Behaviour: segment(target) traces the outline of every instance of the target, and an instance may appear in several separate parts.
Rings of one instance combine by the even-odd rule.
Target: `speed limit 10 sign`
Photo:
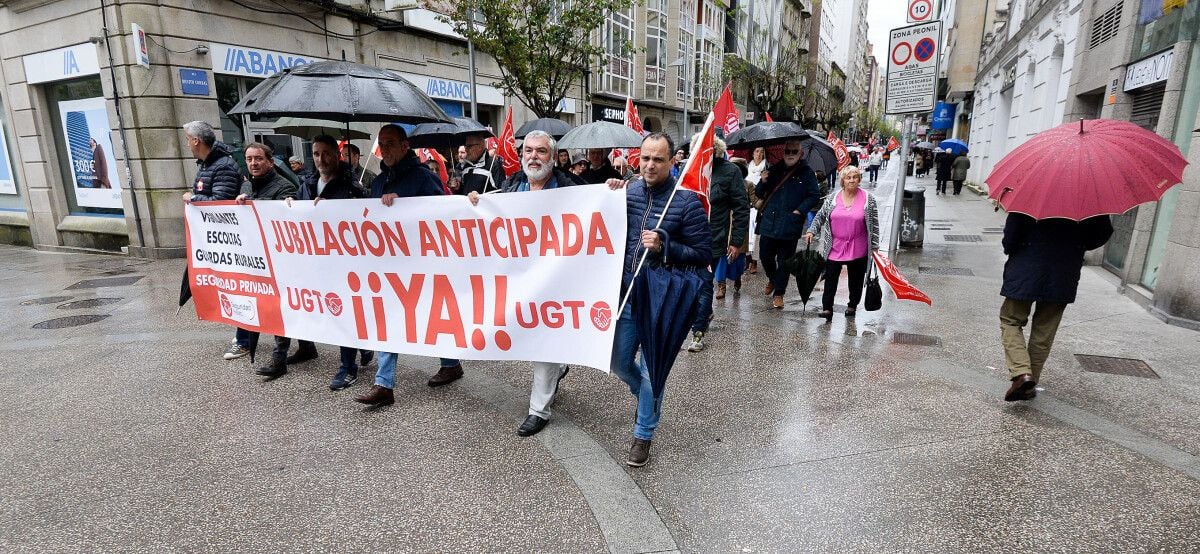
[[[908,0],[907,17],[908,23],[921,23],[931,21],[938,18],[940,14],[940,0]]]

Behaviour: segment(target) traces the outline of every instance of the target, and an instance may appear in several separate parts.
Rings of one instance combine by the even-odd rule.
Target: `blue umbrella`
[[[962,153],[969,151],[969,149],[966,143],[959,139],[949,139],[940,141],[939,146],[945,150],[956,155]]]
[[[643,338],[641,345],[641,353],[648,370],[655,399],[661,399],[668,374],[690,332],[691,326],[698,313],[698,299],[703,278],[692,270],[646,265],[635,278],[633,289],[632,309],[639,336]]]

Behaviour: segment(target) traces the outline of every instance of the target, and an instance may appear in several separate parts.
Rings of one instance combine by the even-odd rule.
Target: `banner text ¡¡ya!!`
[[[626,235],[625,194],[599,186],[583,186],[536,192],[485,195],[475,207],[463,196],[401,198],[387,208],[378,199],[311,202],[259,202],[240,206],[229,201],[187,206],[190,282],[200,318],[272,334],[324,343],[408,354],[451,358],[547,361],[609,369]]]

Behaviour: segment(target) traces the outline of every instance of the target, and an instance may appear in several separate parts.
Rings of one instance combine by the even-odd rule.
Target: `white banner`
[[[626,234],[625,195],[597,185],[536,192],[484,195],[476,207],[462,196],[403,198],[386,208],[378,199],[311,202],[258,202],[240,206],[231,202],[195,204],[185,208],[191,284],[199,317],[263,332],[324,343],[433,357],[542,361],[609,369]]]

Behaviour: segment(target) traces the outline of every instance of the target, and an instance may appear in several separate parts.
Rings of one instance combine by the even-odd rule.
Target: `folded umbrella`
[[[572,129],[571,125],[558,119],[550,118],[541,118],[526,122],[518,129],[514,135],[518,139],[522,139],[528,134],[533,131],[538,130],[548,133],[557,140],[561,138]]]
[[[725,140],[728,148],[733,149],[747,149],[784,143],[789,140],[798,140],[805,141],[810,139],[810,135],[799,124],[788,122],[763,121],[743,128],[728,135]]]
[[[640,133],[626,126],[606,121],[598,121],[579,126],[566,133],[558,142],[558,149],[599,149],[622,148],[640,148],[643,138]]]
[[[380,68],[344,61],[322,61],[283,70],[260,83],[245,95],[229,112],[230,116],[249,115],[260,117],[277,117],[292,116],[343,122],[356,121],[394,122],[401,123],[450,122],[450,118],[435,102],[417,87],[397,74]]]
[[[1015,149],[999,161],[985,181],[989,188],[989,196],[1007,211],[1026,214],[1037,219],[1062,218],[1078,221],[1094,216],[1121,214],[1142,203],[1156,201],[1171,187],[1181,182],[1186,161],[1175,144],[1156,134],[1126,121],[1099,119],[1065,124],[1040,133]]]
[[[880,275],[888,282],[898,300],[910,300],[922,302],[932,306],[932,300],[924,293],[909,283],[892,261],[880,252],[876,251],[871,254]]]
[[[655,400],[661,400],[665,382],[683,344],[690,333],[691,326],[698,312],[698,300],[703,279],[695,271],[663,267],[651,267],[647,265],[636,275],[633,290],[632,309],[639,336],[643,338],[641,345],[641,353],[648,370]]]
[[[822,278],[825,267],[825,259],[820,252],[812,248],[812,244],[808,243],[805,248],[783,262],[783,268],[796,278],[798,290],[802,299],[802,303],[806,306],[811,297],[816,284]]]

